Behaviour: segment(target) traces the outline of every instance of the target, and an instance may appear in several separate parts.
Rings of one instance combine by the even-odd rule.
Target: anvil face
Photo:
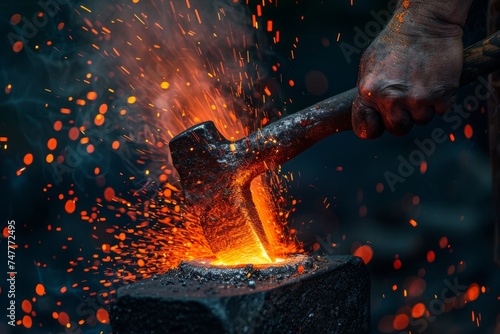
[[[111,310],[111,322],[114,333],[315,333],[369,333],[369,303],[370,285],[368,271],[360,258],[349,256],[333,256],[319,259],[309,257],[299,261],[285,269],[259,269],[249,266],[224,270],[220,268],[206,268],[201,271],[199,263],[192,265],[185,263],[163,275],[122,287],[117,291],[117,299]]]

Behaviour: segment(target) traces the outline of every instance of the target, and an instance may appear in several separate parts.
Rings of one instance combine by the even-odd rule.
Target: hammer
[[[211,249],[217,258],[224,258],[235,249],[239,249],[238,255],[243,263],[261,263],[275,260],[264,228],[252,199],[250,184],[254,178],[268,170],[272,170],[303,152],[316,143],[333,134],[352,129],[351,118],[351,107],[357,94],[357,87],[273,122],[258,131],[236,141],[229,141],[217,130],[213,122],[209,121],[198,124],[186,130],[175,137],[169,143],[173,164],[178,172],[183,189],[186,209],[198,218]],[[500,30],[487,38],[471,46],[464,50],[464,62],[460,82],[461,86],[471,83],[480,76],[488,74],[500,67]]]

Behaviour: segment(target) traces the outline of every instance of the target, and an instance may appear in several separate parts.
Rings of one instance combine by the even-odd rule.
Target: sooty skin
[[[367,139],[377,138],[386,130],[393,135],[401,136],[407,133],[414,124],[422,125],[431,121],[435,113],[442,114],[451,109],[459,82],[463,61],[462,29],[471,1],[455,0],[430,3],[426,1],[406,0],[400,2],[394,15],[386,27],[364,53],[361,59],[358,81],[358,95],[353,104],[352,113],[352,122],[354,131],[360,138]]]

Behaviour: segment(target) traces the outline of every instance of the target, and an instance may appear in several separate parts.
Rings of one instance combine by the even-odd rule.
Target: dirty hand
[[[418,15],[413,12],[399,10],[386,27],[365,52],[361,60],[358,82],[358,95],[353,105],[352,112],[353,129],[360,138],[366,139],[377,138],[386,130],[390,133],[398,136],[406,134],[414,124],[425,124],[431,121],[435,113],[442,114],[452,107],[455,93],[458,87],[463,61],[462,27],[458,24],[429,19],[427,15]]]

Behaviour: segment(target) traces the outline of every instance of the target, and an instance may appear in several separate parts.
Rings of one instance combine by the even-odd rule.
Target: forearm
[[[473,0],[399,0],[398,5],[393,18],[389,24],[389,28],[411,34],[414,32],[424,32],[429,35],[455,34],[464,26],[470,6]]]

